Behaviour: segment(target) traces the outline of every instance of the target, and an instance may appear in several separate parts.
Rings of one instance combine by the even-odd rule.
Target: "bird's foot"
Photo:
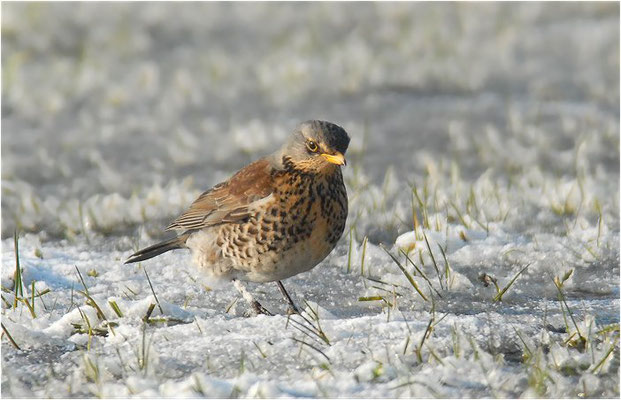
[[[300,314],[299,309],[298,311],[297,307],[289,305],[287,308],[286,312],[288,316],[289,315]]]
[[[273,314],[259,303],[258,301],[254,300],[252,303],[252,308],[256,315],[264,314],[265,315],[271,316],[275,315]]]
[[[300,314],[299,310],[288,293],[284,287],[284,286],[281,281],[276,281],[277,285],[287,303],[288,303],[287,314],[289,315],[296,314]]]

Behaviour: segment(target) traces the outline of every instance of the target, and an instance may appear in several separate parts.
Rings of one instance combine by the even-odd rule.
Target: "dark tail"
[[[173,238],[169,240],[161,242],[156,244],[140,250],[130,256],[125,262],[125,264],[133,263],[149,259],[174,249],[185,248],[185,243],[189,235],[181,235],[181,236]]]

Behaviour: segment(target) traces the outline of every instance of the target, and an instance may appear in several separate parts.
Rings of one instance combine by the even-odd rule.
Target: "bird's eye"
[[[308,140],[306,144],[309,151],[313,152],[317,152],[318,151],[318,147],[317,143],[312,140]]]

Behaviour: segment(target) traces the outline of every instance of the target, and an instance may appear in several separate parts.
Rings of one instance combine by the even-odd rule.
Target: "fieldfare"
[[[331,252],[344,231],[348,209],[348,203],[341,168],[346,162],[344,155],[351,140],[344,129],[330,122],[311,120],[299,124],[283,146],[272,154],[246,166],[226,181],[218,184],[198,197],[187,210],[165,229],[178,232],[176,237],[145,248],[131,255],[126,264],[146,260],[173,249],[186,248],[192,250],[194,262],[203,274],[231,280],[256,313],[271,314],[258,303],[242,285],[241,281],[262,282],[276,282],[293,312],[298,311],[282,284],[282,280],[312,269]]]

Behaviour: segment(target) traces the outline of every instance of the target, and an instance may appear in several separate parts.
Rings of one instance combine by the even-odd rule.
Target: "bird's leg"
[[[289,314],[294,314],[292,313],[300,314],[300,313],[287,291],[285,289],[281,281],[276,282],[283,296],[289,305]]]
[[[274,315],[266,309],[257,301],[256,301],[252,295],[239,280],[235,279],[233,282],[234,286],[253,309],[256,314],[263,314],[271,316]]]

